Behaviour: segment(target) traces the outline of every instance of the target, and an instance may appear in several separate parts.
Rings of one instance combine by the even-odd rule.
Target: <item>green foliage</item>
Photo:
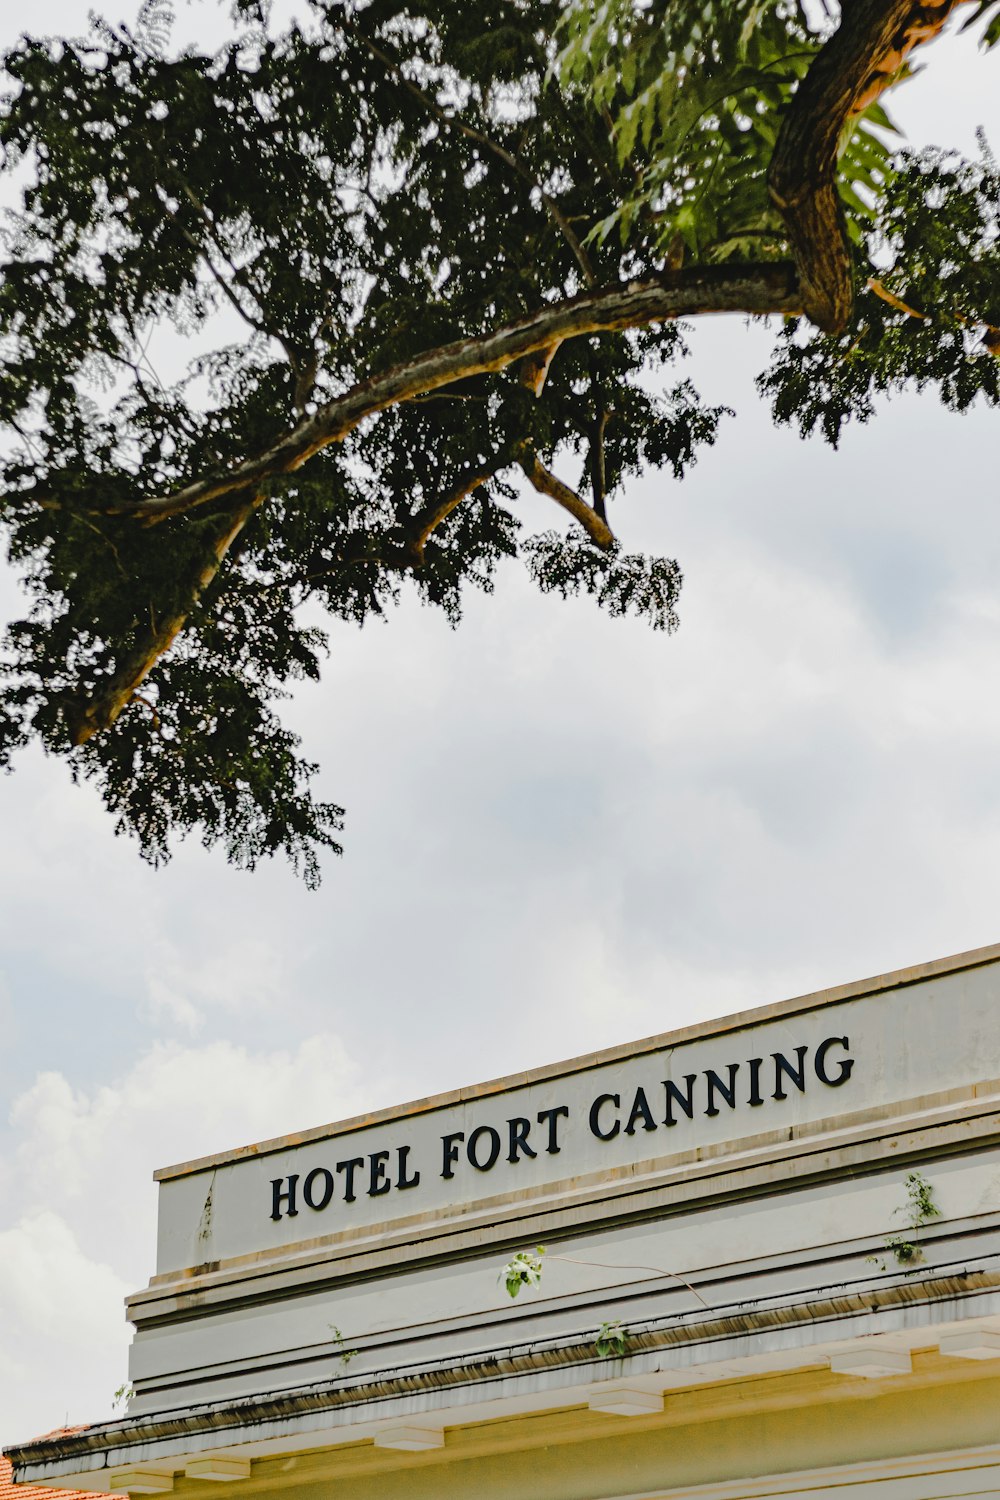
[[[941,1216],[941,1210],[935,1200],[932,1186],[918,1169],[907,1174],[904,1183],[906,1190],[906,1203],[894,1210],[894,1215],[905,1217],[907,1227],[905,1232],[887,1237],[884,1244],[885,1256],[868,1258],[884,1271],[888,1265],[887,1257],[891,1256],[898,1268],[912,1268],[924,1258],[919,1243],[919,1232],[926,1224]]]
[[[518,1251],[501,1269],[498,1280],[511,1298],[515,1299],[524,1288],[535,1288],[541,1284],[545,1247],[539,1246],[534,1250]],[[596,1336],[594,1346],[600,1358],[621,1358],[625,1354],[630,1334],[619,1318],[601,1323]]]
[[[674,607],[680,591],[682,575],[676,562],[669,559],[622,553],[617,545],[608,552],[597,548],[586,537],[573,533],[565,535],[550,531],[531,538],[524,544],[533,577],[542,591],[559,593],[563,598],[583,592],[592,596],[614,617],[630,613],[647,618],[654,628],[672,633],[679,623]]]
[[[359,625],[384,614],[408,586],[457,623],[467,589],[492,590],[501,564],[522,554],[542,589],[585,591],[616,614],[632,611],[671,629],[680,575],[674,564],[522,536],[510,477],[524,440],[552,461],[578,454],[588,475],[601,426],[605,503],[652,464],[682,475],[724,415],[683,385],[661,400],[638,379],[651,359],[670,362],[683,350],[677,328],[596,336],[563,348],[538,399],[511,372],[467,381],[389,410],[269,489],[267,498],[195,600],[192,583],[210,564],[231,496],[148,526],[129,519],[128,505],[233,467],[353,382],[435,345],[488,329],[581,288],[580,259],[558,219],[584,235],[615,207],[619,185],[601,116],[587,100],[547,83],[557,0],[495,0],[470,8],[443,0],[339,6],[314,0],[306,26],[268,36],[259,5],[243,4],[232,41],[215,57],[169,50],[170,5],[148,0],[134,28],[96,24],[80,41],[25,40],[4,59],[10,87],[0,109],[2,165],[26,181],[22,205],[4,226],[0,309],[0,489],[11,554],[32,604],[8,634],[1,664],[0,765],[31,738],[70,758],[74,776],[95,782],[116,820],[155,864],[167,859],[176,837],[194,831],[245,868],[280,850],[315,884],[322,851],[337,851],[342,810],[311,793],[313,770],[275,707],[299,679],[318,677],[327,641],[301,607]],[[68,751],[73,725],[163,621],[177,617],[184,629],[115,723]],[[428,535],[419,558],[410,543],[416,521],[473,471],[488,477]],[[592,253],[593,275],[611,283],[633,271],[636,258],[610,246]],[[558,185],[559,216],[547,210],[539,184]],[[167,373],[188,340],[195,352],[184,372]]]
[[[869,287],[859,295],[855,320],[841,336],[822,335],[798,322],[789,322],[778,340],[770,368],[759,380],[760,392],[771,399],[777,422],[795,424],[804,436],[817,430],[836,447],[849,421],[867,422],[874,413],[877,396],[912,388],[934,387],[945,407],[963,412],[979,397],[992,406],[1000,403],[1000,365],[991,331],[1000,327],[1000,173],[983,140],[981,160],[970,163],[942,150],[902,154],[866,241],[875,288]]]
[[[538,1246],[535,1251],[528,1250],[517,1252],[501,1270],[498,1280],[511,1298],[515,1299],[523,1288],[534,1288],[540,1284],[543,1266],[542,1261],[545,1251],[544,1246]]]
[[[519,559],[540,588],[674,631],[682,572],[674,561],[598,544],[632,478],[655,467],[680,480],[727,415],[663,372],[685,352],[677,324],[575,337],[556,349],[541,389],[517,363],[421,390],[367,417],[299,466],[280,462],[290,434],[343,392],[442,346],[455,347],[599,287],[667,283],[677,267],[768,261],[789,253],[767,191],[767,168],[785,108],[837,22],[833,10],[781,0],[481,0],[306,0],[302,22],[278,35],[261,0],[236,0],[231,41],[215,56],[173,46],[171,0],[144,0],[132,28],[95,21],[78,40],[26,38],[3,59],[0,165],[22,198],[0,227],[0,501],[10,554],[30,601],[0,652],[0,766],[32,739],[69,759],[74,777],[95,782],[117,823],[155,864],[192,832],[247,869],[280,850],[315,885],[324,853],[338,851],[343,810],[313,794],[314,769],[278,712],[296,682],[319,677],[330,625],[367,624],[412,591],[457,624],[468,589],[492,591],[504,567]],[[894,155],[890,119],[875,103],[844,132],[838,182],[861,289],[853,327],[835,339],[789,323],[761,384],[778,419],[837,442],[850,419],[867,420],[880,393],[931,385],[952,408],[999,399],[1000,308],[996,164],[934,153]],[[525,536],[517,511],[520,453],[571,474],[596,526]],[[202,485],[198,507],[139,522],[135,507]],[[997,41],[1000,0],[987,0],[972,15],[987,45]],[[267,481],[230,490],[232,473],[268,454]]]
[[[334,1324],[330,1324],[331,1342],[336,1350],[336,1358],[342,1374],[346,1372],[350,1364],[357,1356],[359,1352],[357,1349],[346,1347],[345,1337],[339,1327]]]
[[[986,18],[987,22],[982,34],[983,45],[988,48],[995,46],[1000,42],[1000,8],[996,0],[979,0],[975,10],[966,20],[962,29],[965,30],[978,25]]]
[[[595,1341],[595,1349],[600,1358],[623,1358],[627,1350],[628,1342],[631,1336],[629,1331],[622,1323],[619,1318],[601,1323]]]
[[[601,241],[615,228],[624,243],[639,237],[666,254],[683,245],[688,258],[718,262],[733,257],[757,259],[786,254],[782,226],[768,197],[766,177],[783,110],[833,28],[829,13],[785,0],[666,0],[652,6],[637,0],[580,0],[570,6],[561,28],[560,74],[567,84],[591,93],[612,123],[617,166],[623,180],[622,200],[597,228]],[[889,175],[893,126],[877,102],[854,121],[843,141],[839,187],[850,233],[857,239],[871,215],[873,201]]]
[[[918,1228],[935,1218],[941,1217],[941,1211],[934,1198],[932,1186],[920,1172],[916,1170],[907,1174],[905,1181],[908,1201],[906,1207],[896,1211],[906,1214],[911,1227]]]

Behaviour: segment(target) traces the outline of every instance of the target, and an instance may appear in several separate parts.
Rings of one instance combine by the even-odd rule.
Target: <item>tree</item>
[[[675,561],[625,552],[610,522],[609,502],[635,473],[664,465],[680,478],[726,415],[668,370],[683,350],[683,320],[714,311],[777,316],[774,362],[761,379],[777,417],[836,440],[848,417],[867,418],[878,390],[931,381],[950,405],[1000,399],[1000,175],[993,160],[895,153],[880,97],[965,0],[843,0],[843,14],[786,0],[476,0],[309,0],[309,22],[280,32],[256,0],[236,0],[231,41],[217,56],[171,50],[167,0],[146,0],[134,28],[97,23],[79,40],[25,39],[4,59],[10,83],[0,116],[3,168],[24,190],[5,230],[0,332],[3,516],[32,603],[7,636],[0,732],[3,762],[31,737],[69,758],[75,776],[95,779],[118,823],[154,862],[167,858],[171,837],[196,829],[244,866],[281,849],[314,881],[319,850],[335,848],[342,810],[311,797],[311,772],[275,706],[296,676],[318,677],[325,636],[302,615],[308,600],[339,621],[382,615],[410,578],[424,599],[458,620],[463,588],[491,589],[499,560],[520,555],[542,590],[589,593],[604,607],[673,631],[681,574]],[[561,509],[570,525],[525,538],[512,507],[524,479]],[[998,39],[1000,0],[967,9],[989,45]],[[156,373],[179,349],[174,330],[196,351],[179,379]]]

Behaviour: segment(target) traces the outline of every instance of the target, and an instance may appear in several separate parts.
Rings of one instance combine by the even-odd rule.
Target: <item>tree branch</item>
[[[892,292],[877,278],[870,278],[867,284],[869,288],[880,299],[896,310],[902,312],[911,317],[924,320],[928,317],[926,313],[919,311],[908,304]]]
[[[408,521],[404,528],[404,541],[392,540],[383,548],[371,551],[369,538],[363,534],[360,545],[342,547],[332,564],[306,571],[306,577],[310,580],[331,576],[343,567],[370,564],[398,571],[406,571],[423,565],[426,542],[433,532],[464,499],[492,477],[498,471],[498,465],[475,472],[461,480],[453,489],[423,506]]]
[[[498,371],[527,356],[566,339],[638,327],[687,315],[732,312],[754,315],[796,315],[804,311],[794,268],[790,263],[729,264],[687,268],[655,280],[616,285],[544,305],[533,313],[488,333],[439,346],[358,383],[299,422],[275,444],[226,471],[201,478],[168,495],[91,508],[94,512],[124,515],[148,524],[191,511],[224,496],[294,472],[323,448],[342,441],[367,418],[383,410],[461,380]],[[10,498],[28,502],[30,490]]]
[[[870,278],[867,285],[878,297],[896,310],[918,320],[927,320],[931,315],[911,306],[891,291],[878,278]],[[1000,328],[979,320],[967,318],[957,314],[951,314],[960,325],[975,328],[982,328],[982,344],[993,354],[1000,355]]]
[[[191,612],[216,576],[230,548],[264,498],[263,493],[256,493],[233,508],[223,519],[211,544],[209,556],[198,563],[189,580],[184,604],[158,624],[154,618],[121,664],[98,693],[73,703],[67,711],[71,745],[80,746],[99,731],[110,727],[137,693],[139,687],[160,658],[167,652],[184,626]]]
[[[572,515],[596,546],[606,551],[614,546],[616,540],[605,520],[573,491],[544,466],[530,443],[524,443],[519,447],[517,455],[519,463],[536,490],[548,496]]]
[[[912,49],[937,37],[954,9],[972,0],[845,0],[840,26],[817,55],[789,105],[774,150],[768,174],[769,195],[782,216],[800,278],[804,314],[825,332],[842,332],[852,317],[854,298],[851,252],[835,182],[840,143],[844,129],[894,81]]]
[[[590,373],[595,405],[595,415],[590,434],[589,467],[594,510],[602,520],[607,520],[606,500],[607,492],[605,441],[606,429],[610,415],[603,387],[594,360],[591,360]]]
[[[563,340],[558,340],[537,351],[524,360],[519,373],[520,381],[536,398],[540,398],[554,358]]]
[[[433,501],[429,502],[416,513],[407,529],[408,536],[407,551],[412,563],[418,566],[423,563],[426,543],[432,533],[462,501],[493,476],[495,469],[484,469],[465,478],[447,494]]]

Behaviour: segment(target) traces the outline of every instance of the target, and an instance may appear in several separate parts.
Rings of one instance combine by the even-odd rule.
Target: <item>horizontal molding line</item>
[[[856,1328],[842,1325],[876,1317],[893,1323],[884,1332],[905,1330],[906,1314],[954,1300],[969,1301],[995,1293],[1000,1286],[1000,1266],[993,1272],[964,1273],[934,1281],[935,1295],[922,1297],[899,1287],[899,1295],[877,1303],[870,1292],[846,1292],[842,1287],[822,1288],[824,1296],[799,1304],[756,1307],[746,1303],[719,1310],[716,1319],[697,1322],[682,1314],[632,1321],[628,1360],[744,1342],[769,1344],[768,1352],[810,1348],[781,1336],[837,1326],[841,1331],[826,1340],[835,1344],[856,1337]],[[392,1379],[408,1383],[405,1394],[413,1394],[425,1377],[435,1391],[471,1387],[479,1380],[565,1368],[595,1367],[604,1370],[607,1362],[594,1357],[593,1328],[567,1335],[535,1339],[463,1353],[459,1379],[447,1379],[455,1367],[452,1360],[430,1359],[397,1366]],[[386,1375],[377,1372],[353,1385],[345,1377],[295,1386],[296,1391],[320,1389],[330,1392],[332,1406],[364,1405],[373,1389],[382,1400]],[[175,1388],[193,1392],[197,1386],[215,1384],[220,1377],[209,1372],[177,1372],[176,1378],[135,1383],[139,1397],[162,1397]],[[243,1367],[247,1374],[262,1373],[258,1362],[250,1361]],[[700,1368],[698,1361],[678,1367],[677,1374]],[[920,1325],[932,1338],[934,1323]],[[737,1357],[730,1353],[719,1357],[718,1363]],[[285,1362],[265,1366],[271,1371]]]
[[[135,1462],[135,1448],[156,1448],[180,1438],[254,1430],[258,1441],[267,1439],[273,1426],[283,1427],[303,1416],[329,1417],[342,1410],[357,1410],[420,1394],[446,1396],[461,1391],[466,1398],[515,1379],[564,1371],[580,1383],[594,1368],[606,1373],[606,1362],[596,1355],[592,1345],[561,1341],[496,1350],[474,1364],[466,1359],[457,1373],[451,1360],[400,1370],[350,1386],[334,1381],[291,1392],[180,1409],[172,1414],[126,1419],[62,1437],[9,1448],[9,1455],[16,1466],[31,1465],[35,1482],[43,1482],[38,1466],[46,1466],[50,1475],[84,1473]],[[945,1278],[910,1280],[905,1287],[885,1288],[880,1302],[877,1289],[854,1292],[791,1308],[749,1310],[691,1326],[692,1338],[686,1338],[687,1326],[673,1330],[677,1336],[657,1338],[651,1330],[635,1335],[644,1341],[634,1356],[640,1363],[684,1342],[731,1339],[791,1329],[797,1311],[800,1327],[867,1316],[877,1312],[896,1313],[944,1300],[961,1300],[1000,1288],[1000,1268]]]
[[[530,1239],[553,1241],[654,1218],[666,1219],[752,1197],[779,1196],[824,1182],[841,1181],[867,1167],[873,1175],[897,1172],[915,1160],[927,1167],[933,1160],[967,1154],[1000,1142],[1000,1114],[994,1101],[986,1107],[971,1105],[943,1120],[919,1116],[886,1134],[845,1141],[818,1138],[754,1161],[715,1160],[703,1172],[663,1173],[653,1179],[612,1184],[599,1195],[548,1203],[513,1203],[502,1216],[453,1222],[431,1220],[383,1240],[330,1242],[305,1257],[250,1264],[153,1285],[127,1298],[128,1318],[139,1326],[205,1317],[233,1303],[275,1301],[347,1281],[404,1274],[420,1264],[476,1258]]]
[[[996,1115],[1000,1132],[1000,1077],[891,1103],[891,1115],[885,1105],[841,1114],[649,1158],[628,1165],[475,1200],[472,1211],[416,1213],[382,1223],[301,1240],[280,1248],[256,1251],[214,1262],[214,1270],[199,1277],[196,1267],[155,1274],[139,1297],[155,1295],[161,1287],[210,1283],[239,1271],[266,1274],[270,1269],[319,1252],[377,1245],[422,1226],[443,1233],[513,1207],[527,1213],[563,1207],[597,1190],[601,1202],[617,1194],[626,1195],[654,1188],[669,1174],[672,1181],[695,1180],[772,1161],[784,1162],[844,1143],[894,1139],[910,1130]]]
[[[793,1263],[781,1260],[745,1263],[726,1277],[701,1278],[702,1291],[726,1298],[711,1308],[716,1318],[759,1317],[764,1310],[808,1306],[832,1295],[843,1296],[847,1287],[870,1300],[867,1288],[881,1286],[869,1273],[850,1280],[840,1273],[863,1264],[868,1253],[882,1250],[881,1241],[867,1240],[838,1247],[838,1254],[807,1255]],[[608,1307],[608,1288],[603,1286],[550,1298],[506,1305],[461,1317],[382,1330],[363,1343],[362,1356],[367,1359],[389,1356],[394,1348],[458,1338],[467,1341],[482,1331],[519,1324],[540,1324],[578,1319],[573,1334],[550,1335],[550,1343],[573,1342],[580,1330],[598,1326],[604,1318],[583,1322],[589,1312],[601,1313]],[[614,1300],[632,1328],[681,1328],[680,1344],[700,1341],[700,1329],[708,1322],[704,1311],[691,1307],[690,1289],[667,1273],[615,1287]],[[137,1392],[145,1394],[189,1384],[208,1383],[231,1376],[337,1361],[339,1347],[329,1338],[313,1343],[251,1354],[194,1369],[184,1366],[132,1379]],[[963,1277],[970,1264],[970,1256],[958,1256],[955,1241],[983,1238],[982,1231],[967,1227],[968,1221],[924,1232],[925,1252],[939,1245],[946,1255],[924,1268],[923,1279],[940,1281],[950,1272],[953,1278]],[[752,1292],[757,1283],[765,1285],[780,1272],[786,1277],[809,1269],[826,1271],[828,1278],[798,1292]],[[991,1262],[1000,1276],[1000,1250],[982,1246],[971,1259],[979,1274],[989,1275]],[[920,1283],[909,1278],[898,1285],[896,1302],[911,1306]],[[641,1313],[642,1302],[683,1302],[679,1310]],[[462,1359],[482,1359],[496,1352],[496,1344],[470,1349],[463,1344]],[[541,1345],[539,1336],[507,1340],[503,1348]],[[997,1245],[1000,1225],[994,1225],[988,1245]],[[881,1288],[887,1304],[889,1288]]]
[[[845,1490],[864,1485],[904,1486],[922,1479],[950,1480],[959,1475],[973,1477],[978,1488],[940,1491],[943,1500],[957,1500],[961,1497],[978,1495],[987,1500],[993,1494],[978,1487],[986,1480],[1000,1493],[1000,1446],[910,1457],[761,1475],[733,1481],[729,1480],[608,1496],[605,1500],[770,1500],[785,1496],[795,1500],[825,1494],[828,1488]],[[900,1500],[909,1500],[904,1489],[899,1489]]]

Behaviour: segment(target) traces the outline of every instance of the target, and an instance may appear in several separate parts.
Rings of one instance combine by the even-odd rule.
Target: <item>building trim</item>
[[[482,1350],[456,1364],[448,1357],[382,1371],[357,1381],[342,1377],[263,1396],[206,1403],[104,1424],[6,1449],[16,1471],[30,1467],[33,1483],[60,1476],[77,1476],[139,1462],[168,1462],[200,1439],[199,1452],[293,1434],[301,1423],[328,1429],[417,1412],[459,1422],[462,1405],[500,1397],[510,1386],[556,1386],[568,1405],[587,1399],[579,1391],[612,1376],[633,1379],[659,1374],[669,1384],[670,1372],[691,1374],[692,1354],[700,1348],[711,1365],[747,1355],[754,1346],[786,1349],[796,1369],[825,1366],[827,1348],[884,1335],[908,1335],[918,1348],[934,1344],[934,1329],[959,1320],[996,1318],[1000,1309],[1000,1254],[981,1258],[975,1271],[958,1261],[888,1285],[873,1280],[815,1288],[805,1299],[780,1296],[732,1303],[693,1316],[689,1310],[634,1322],[634,1352],[613,1367],[595,1353],[592,1335],[564,1334]]]
[[[656,1158],[618,1174],[595,1174],[571,1191],[556,1183],[537,1198],[514,1194],[477,1204],[472,1212],[450,1219],[434,1214],[379,1227],[376,1234],[364,1230],[296,1244],[279,1256],[266,1252],[158,1278],[126,1300],[130,1318],[137,1323],[210,1315],[225,1303],[288,1297],[298,1282],[307,1293],[342,1280],[391,1275],[429,1264],[516,1247],[520,1241],[552,1240],[651,1218],[667,1218],[731,1202],[841,1179],[858,1171],[898,1173],[906,1164],[962,1155],[1000,1143],[1000,1120],[995,1096],[969,1098],[938,1111],[920,1110],[902,1120],[884,1111],[861,1126],[789,1140],[788,1133],[768,1133],[769,1147],[703,1158],[699,1150],[670,1159]]]
[[[691,1042],[755,1027],[767,1022],[824,1009],[848,1000],[895,990],[951,974],[987,966],[1000,960],[1000,943],[952,956],[729,1015],[563,1061],[454,1090],[307,1130],[204,1156],[157,1170],[153,1175],[158,1182],[199,1173],[250,1158],[265,1156],[420,1114],[425,1114],[531,1085],[596,1069],[620,1060],[672,1049]]]

